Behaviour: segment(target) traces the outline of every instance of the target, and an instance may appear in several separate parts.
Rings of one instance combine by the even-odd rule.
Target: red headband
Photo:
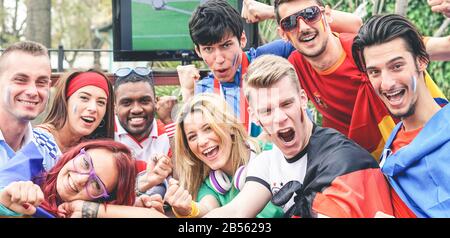
[[[109,98],[109,94],[108,85],[105,78],[101,75],[95,72],[83,72],[74,77],[69,83],[68,87],[67,88],[66,98],[68,98],[79,89],[86,86],[95,86],[101,88],[106,94]]]

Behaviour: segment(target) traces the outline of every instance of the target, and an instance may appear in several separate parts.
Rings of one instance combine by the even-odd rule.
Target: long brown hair
[[[71,80],[84,71],[75,71],[67,74],[58,80],[55,86],[56,91],[53,103],[51,109],[49,113],[42,123],[43,124],[49,124],[53,126],[57,130],[63,128],[67,120],[68,114],[68,101],[66,96],[68,86]],[[107,83],[108,87],[109,95],[107,99],[106,111],[101,123],[91,134],[83,138],[84,139],[108,138],[113,139],[114,137],[114,97],[113,88],[111,83],[108,79],[107,76],[100,72],[95,70],[89,70],[89,72],[94,72],[102,75],[105,79]]]

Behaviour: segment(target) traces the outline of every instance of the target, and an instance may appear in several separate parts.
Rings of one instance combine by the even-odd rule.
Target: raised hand
[[[274,18],[275,16],[274,10],[273,6],[262,3],[255,0],[244,0],[243,3],[242,11],[241,16],[245,19],[247,23],[252,23],[259,22],[265,20]]]
[[[146,191],[154,186],[162,183],[172,172],[173,165],[170,158],[164,155],[155,155],[152,159],[148,160],[147,167],[146,171],[144,175],[138,177],[138,189],[142,192]]]
[[[165,195],[164,199],[167,203],[171,205],[172,209],[178,214],[182,216],[186,216],[192,213],[191,212],[192,206],[191,208],[192,197],[187,190],[185,190],[181,185],[180,187],[178,181],[172,178],[169,181],[169,187]]]
[[[193,96],[194,92],[194,87],[195,81],[199,80],[200,78],[200,73],[198,69],[193,65],[181,65],[177,66],[177,71],[181,88],[183,99],[185,101],[189,98]]]
[[[156,106],[156,112],[158,116],[158,117],[164,124],[168,124],[173,122],[172,114],[172,110],[174,106],[177,102],[177,98],[174,96],[163,96],[157,98]]]
[[[431,6],[431,10],[435,12],[441,13],[447,17],[450,18],[450,0],[428,0],[428,4]]]

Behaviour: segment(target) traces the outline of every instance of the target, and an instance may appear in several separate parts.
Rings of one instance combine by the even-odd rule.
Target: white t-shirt
[[[284,156],[280,149],[273,145],[272,149],[261,153],[255,158],[250,160],[248,167],[246,181],[252,181],[257,182],[263,185],[274,195],[287,183],[291,181],[297,181],[302,184],[305,177],[307,166],[307,155],[306,150],[301,152],[299,155],[294,158],[287,160]],[[293,195],[288,202],[284,205],[282,207],[285,212],[294,204]]]
[[[141,141],[138,141],[125,130],[121,125],[117,117],[116,116],[115,124],[116,122],[115,140],[124,144],[132,151],[133,155],[136,160],[141,160],[146,162],[150,159],[152,155],[159,154],[170,155],[170,148],[169,139],[164,130],[164,125],[158,125],[156,119],[154,119],[152,125],[152,129],[148,137]]]

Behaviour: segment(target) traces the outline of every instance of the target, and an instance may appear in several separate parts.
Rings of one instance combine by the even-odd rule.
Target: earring
[[[105,126],[105,121],[106,120],[102,119],[98,127],[101,128]]]

